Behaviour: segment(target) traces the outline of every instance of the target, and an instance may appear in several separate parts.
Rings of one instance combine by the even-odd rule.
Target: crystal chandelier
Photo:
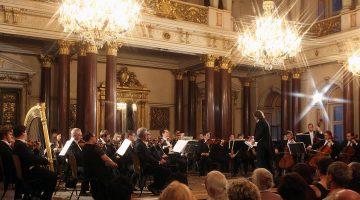
[[[101,48],[106,43],[110,44],[111,43],[120,41],[124,34],[125,33],[133,29],[139,18],[141,7],[137,0],[63,0],[59,10],[59,22],[63,27],[65,32],[70,34],[74,33],[79,35],[81,40]]]
[[[256,19],[256,23],[246,28],[246,30],[238,37],[238,49],[243,57],[247,58],[252,61],[257,65],[266,69],[269,70],[276,66],[284,66],[284,61],[289,58],[296,56],[301,51],[301,41],[302,39],[299,35],[296,26],[291,25],[285,20],[279,17],[273,1],[264,1],[263,4],[264,14]]]
[[[359,55],[355,54],[353,55],[348,59],[347,68],[353,75],[360,76],[360,59]]]

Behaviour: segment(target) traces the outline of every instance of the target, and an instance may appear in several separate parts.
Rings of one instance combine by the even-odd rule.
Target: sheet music
[[[189,141],[190,140],[178,140],[174,147],[173,146],[173,151],[179,153],[181,153],[182,152]]]
[[[69,148],[74,140],[74,138],[71,138],[71,139],[67,141],[62,149],[59,154],[59,156],[65,156]]]
[[[122,143],[118,150],[115,152],[121,156],[123,156],[127,150],[131,143],[132,142],[128,139],[125,139]]]

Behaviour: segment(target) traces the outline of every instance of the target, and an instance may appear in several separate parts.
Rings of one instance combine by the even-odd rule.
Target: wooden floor
[[[204,184],[205,177],[200,177],[194,174],[188,176],[189,186],[192,191],[194,195],[197,199],[207,199],[207,195]],[[158,196],[154,196],[146,189],[145,188],[141,197],[139,197],[139,192],[135,191],[135,192],[132,199],[153,200],[158,199]],[[71,192],[69,191],[59,191],[54,195],[53,199],[56,200],[62,200],[69,199]],[[4,199],[12,199],[13,193],[12,191],[9,191]],[[235,179],[240,177],[230,177],[230,175],[229,174],[225,174],[229,181],[230,182]],[[90,200],[93,199],[89,196],[90,197],[84,197],[82,196],[78,199],[85,200]],[[70,198],[75,200],[78,198],[77,197],[74,192],[74,194],[72,198]],[[80,185],[77,187],[80,188]]]

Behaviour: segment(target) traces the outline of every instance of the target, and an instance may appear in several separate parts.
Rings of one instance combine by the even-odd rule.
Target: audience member
[[[298,163],[292,167],[292,172],[295,172],[299,174],[306,182],[309,185],[313,183],[313,174],[314,174],[313,170],[308,164],[304,163]]]
[[[123,176],[118,176],[113,179],[108,187],[108,191],[107,189],[108,195],[108,200],[120,200],[118,199],[125,200],[129,200],[131,199],[131,195],[133,191],[133,186],[129,179]]]
[[[310,186],[315,192],[317,199],[320,200],[324,199],[329,193],[329,191],[327,188],[327,172],[328,166],[334,161],[330,158],[327,158],[325,157],[318,160],[317,163],[316,175],[319,180],[318,182],[315,182],[311,185]]]
[[[359,200],[360,198],[360,194],[352,190],[346,189],[341,189],[336,192],[332,193],[326,200]]]
[[[349,164],[350,169],[351,167],[352,173],[352,179],[349,185],[349,189],[350,189],[359,193],[360,193],[360,163],[354,162],[353,162]]]
[[[308,186],[306,182],[298,173],[293,172],[285,175],[281,177],[279,186],[278,187],[278,191],[281,197],[285,200],[315,200],[316,198],[315,192]]]
[[[227,194],[227,180],[226,178],[221,172],[217,171],[212,171],[208,173],[205,180],[205,187],[207,191],[210,200],[226,200],[228,199]]]
[[[228,196],[229,200],[259,200],[261,199],[260,192],[256,185],[249,181],[249,180],[243,178],[239,178],[241,179],[236,180],[229,185],[228,194]]]
[[[186,185],[181,183],[177,181],[174,181],[166,187],[162,192],[159,198],[159,200],[195,200],[195,199],[190,189]]]
[[[270,191],[273,186],[274,186],[273,175],[267,169],[263,168],[259,168],[253,171],[252,179],[253,183],[257,186],[260,191],[261,199],[272,200],[281,200],[281,196]]]
[[[335,192],[341,189],[343,189],[350,184],[352,177],[352,171],[350,167],[345,163],[343,162],[337,161],[329,165],[327,172],[327,187],[330,191],[330,194]]]
[[[44,167],[41,166],[50,164],[44,157],[37,157],[33,152],[27,145],[27,135],[25,126],[20,125],[15,127],[13,133],[16,139],[14,145],[13,151],[19,158],[21,165],[23,177],[25,181],[37,183],[35,184],[30,184],[34,191],[38,191],[41,195],[40,199],[50,200],[55,189],[56,183],[56,175]]]

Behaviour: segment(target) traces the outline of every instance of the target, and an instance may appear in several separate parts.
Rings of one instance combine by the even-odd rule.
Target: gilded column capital
[[[98,50],[97,46],[92,44],[88,44],[86,50],[87,54],[88,53],[98,54]]]
[[[178,80],[183,80],[183,72],[181,71],[176,70],[174,71],[173,72],[175,76],[175,79]]]
[[[288,81],[289,79],[289,75],[285,74],[284,74],[282,75],[281,76],[281,80]]]
[[[292,78],[295,79],[300,79],[300,73],[299,72],[295,72],[292,74]]]
[[[215,61],[217,58],[216,56],[212,55],[205,55],[204,57],[205,65],[206,67],[213,68],[215,67]]]
[[[109,43],[111,44],[107,44],[106,47],[106,55],[117,56],[118,50],[118,48],[122,46],[122,44],[120,43]]]
[[[78,44],[78,50],[77,48],[78,52],[78,56],[86,56],[87,50],[87,45],[82,43]]]
[[[63,40],[59,40],[61,41],[58,41],[59,51],[59,55],[70,55],[71,45],[72,45],[71,42]]]
[[[41,54],[39,58],[40,64],[41,62],[42,67],[49,68],[51,68],[51,66],[54,62],[54,57],[50,55],[43,55]]]
[[[231,66],[231,61],[229,57],[222,57],[220,61],[220,68],[223,69],[228,70]]]
[[[189,73],[189,80],[193,82],[197,81],[196,80],[196,73]]]

